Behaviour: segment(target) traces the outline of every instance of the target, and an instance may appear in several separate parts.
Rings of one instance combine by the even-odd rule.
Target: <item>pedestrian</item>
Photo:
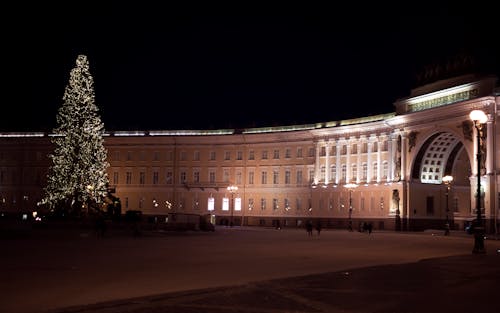
[[[318,235],[319,237],[322,228],[321,223],[319,220],[316,225],[317,236]]]
[[[373,226],[371,222],[367,224],[368,235],[369,234],[373,233],[372,232]]]
[[[447,223],[445,225],[445,231],[444,235],[447,236],[451,235],[450,234],[450,225],[451,224]]]
[[[306,229],[308,236],[312,236],[313,226],[312,222],[310,221],[311,220],[307,221],[306,225]]]

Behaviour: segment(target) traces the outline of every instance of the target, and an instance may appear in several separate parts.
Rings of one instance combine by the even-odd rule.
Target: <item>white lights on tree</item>
[[[101,121],[95,101],[93,78],[89,70],[89,64],[86,55],[78,55],[76,62],[76,66],[71,70],[69,82],[65,89],[62,105],[59,109],[56,117],[57,127],[53,130],[54,135],[51,140],[55,147],[53,153],[49,156],[52,162],[48,175],[48,181],[45,190],[45,195],[41,203],[47,205],[53,209],[59,209],[76,213],[85,205],[91,210],[100,210],[100,204],[107,193],[108,180],[107,171],[108,166],[107,157],[107,152],[103,141],[104,125]]]

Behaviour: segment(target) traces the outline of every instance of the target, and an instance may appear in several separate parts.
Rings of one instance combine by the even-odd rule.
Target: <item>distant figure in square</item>
[[[312,222],[310,221],[311,220],[307,221],[306,225],[306,229],[308,236],[312,236],[313,226]]]
[[[321,227],[321,223],[319,220],[316,225],[316,227],[317,235],[319,236],[321,232],[322,226]]]

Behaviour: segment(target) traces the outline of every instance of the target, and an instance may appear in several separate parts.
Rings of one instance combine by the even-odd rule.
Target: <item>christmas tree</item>
[[[60,107],[56,118],[58,126],[53,130],[53,136],[51,140],[55,147],[50,157],[52,164],[49,169],[45,197],[40,203],[47,206],[52,210],[59,210],[65,213],[78,215],[83,212],[100,210],[107,191],[108,182],[107,169],[110,165],[107,161],[107,151],[105,147],[103,138],[104,126],[100,118],[98,109],[95,103],[94,82],[89,70],[89,63],[85,55],[78,55],[76,62],[76,66],[71,70],[69,82],[65,89],[62,106]]]

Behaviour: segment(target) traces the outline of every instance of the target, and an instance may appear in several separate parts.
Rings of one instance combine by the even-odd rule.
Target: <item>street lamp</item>
[[[352,183],[348,183],[343,186],[349,190],[349,203],[348,222],[348,229],[349,231],[353,231],[352,222],[352,209],[353,211],[352,202],[352,194],[353,190],[359,185]]]
[[[451,186],[451,182],[453,181],[453,177],[451,175],[447,175],[442,178],[442,182],[446,185],[446,216],[445,235],[449,235],[450,228],[449,215],[449,194]]]
[[[238,187],[234,185],[231,185],[227,187],[227,189],[231,194],[231,210],[230,223],[230,227],[233,227],[233,220],[234,202],[234,194],[238,189]]]
[[[477,215],[476,220],[476,225],[474,225],[474,244],[473,253],[485,253],[484,240],[484,234],[485,230],[482,224],[481,203],[481,161],[482,157],[481,152],[481,136],[483,124],[487,122],[487,117],[483,110],[474,110],[470,112],[469,117],[473,122],[476,129],[477,141],[477,177],[476,212]]]

